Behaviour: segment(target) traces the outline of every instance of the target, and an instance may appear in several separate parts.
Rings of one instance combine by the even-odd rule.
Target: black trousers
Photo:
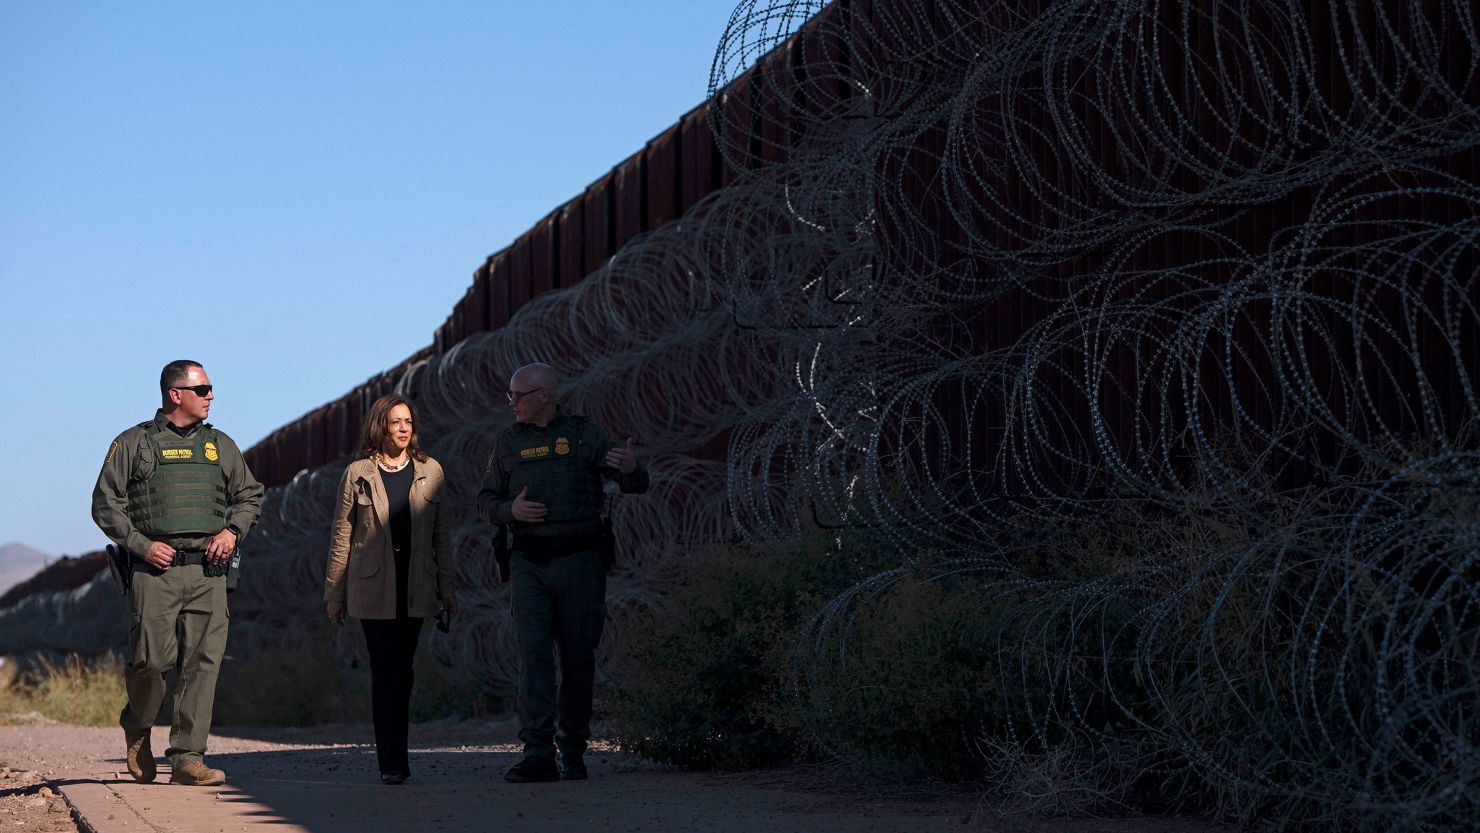
[[[370,657],[372,684],[372,707],[378,763],[381,772],[400,772],[410,775],[408,747],[409,706],[414,679],[414,658],[423,622],[422,617],[403,617],[395,619],[360,619]]]
[[[552,759],[558,754],[580,757],[586,750],[590,735],[596,650],[601,640],[607,611],[605,603],[606,581],[605,563],[595,549],[538,561],[530,559],[516,551],[512,560],[511,602],[520,655],[518,690],[520,734],[525,756]],[[558,687],[556,659],[559,655]]]

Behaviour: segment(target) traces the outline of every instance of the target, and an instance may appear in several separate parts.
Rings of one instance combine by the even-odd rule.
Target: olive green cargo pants
[[[191,759],[200,760],[206,751],[220,662],[226,646],[229,619],[225,577],[204,577],[201,565],[173,566],[157,576],[136,567],[129,596],[129,655],[124,677],[129,702],[120,715],[120,724],[127,732],[151,727],[165,697],[164,671],[179,668],[169,747],[165,752],[176,769]]]
[[[528,559],[516,551],[511,559],[511,605],[520,654],[518,689],[519,735],[526,757],[554,758],[557,746],[562,754],[580,756],[586,749],[590,734],[596,649],[600,641],[606,617],[606,569],[598,551],[592,550],[552,557],[548,561]],[[559,683],[557,689],[555,651],[559,656]]]

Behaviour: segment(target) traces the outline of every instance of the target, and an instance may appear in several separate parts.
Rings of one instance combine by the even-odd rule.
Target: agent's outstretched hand
[[[633,438],[629,436],[622,446],[615,446],[609,450],[606,456],[606,464],[624,474],[630,474],[635,470],[637,462]]]

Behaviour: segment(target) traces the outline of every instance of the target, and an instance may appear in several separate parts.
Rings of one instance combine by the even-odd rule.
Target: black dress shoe
[[[563,756],[558,757],[558,767],[561,780],[586,780],[589,776],[583,760],[580,756]]]
[[[559,780],[560,774],[554,761],[543,758],[527,757],[510,768],[504,775],[504,780],[513,783],[550,782]]]
[[[391,771],[380,773],[380,778],[383,785],[398,785],[404,783],[407,778],[409,778],[409,773]]]

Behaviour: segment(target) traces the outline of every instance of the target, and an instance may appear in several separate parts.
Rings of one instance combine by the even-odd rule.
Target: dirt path
[[[98,833],[236,831],[391,833],[398,830],[458,831],[578,829],[601,831],[818,831],[822,833],[849,831],[1027,831],[1031,833],[1207,833],[1205,826],[1160,819],[1044,821],[997,817],[969,794],[932,796],[928,801],[881,799],[844,791],[835,783],[819,784],[817,770],[796,769],[744,774],[683,773],[661,769],[599,747],[589,755],[590,781],[510,786],[499,777],[518,757],[511,724],[469,721],[422,724],[412,728],[412,781],[398,788],[378,784],[370,729],[365,725],[256,729],[225,727],[213,738],[208,762],[229,772],[226,788],[169,787],[167,765],[154,785],[137,785],[123,771],[119,730],[55,725],[0,726],[0,762],[22,771],[30,793],[0,785],[5,830],[70,831],[73,821],[49,801],[18,806],[39,796],[42,780],[60,790],[79,812],[81,828]],[[162,727],[152,739],[156,752],[168,744]]]

